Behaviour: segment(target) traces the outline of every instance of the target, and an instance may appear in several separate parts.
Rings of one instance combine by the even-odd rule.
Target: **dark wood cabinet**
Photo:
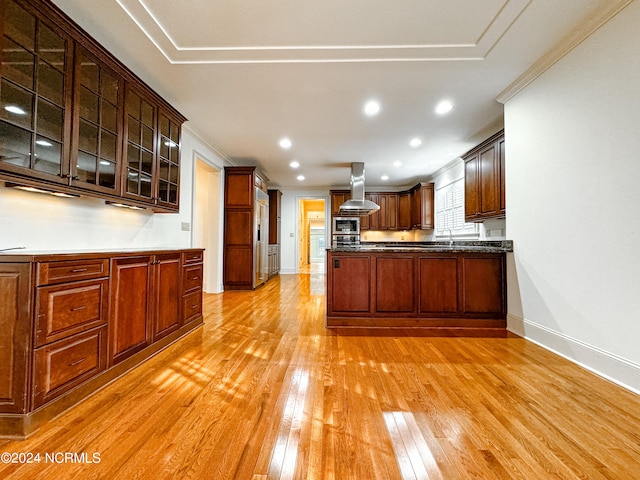
[[[3,0],[4,14],[0,16],[0,45],[2,52],[0,67],[0,178],[8,183],[35,187],[50,191],[97,197],[112,202],[153,209],[158,212],[175,212],[179,210],[179,156],[181,125],[187,120],[48,0]]]
[[[193,272],[182,266],[181,252],[174,252],[164,254],[155,255],[152,263],[153,267],[152,272],[153,279],[152,284],[152,290],[154,296],[152,318],[152,330],[153,342],[178,329],[182,324],[181,310],[184,284],[197,286],[202,285],[202,264],[192,268]],[[183,279],[183,273],[188,277]]]
[[[331,274],[327,279],[327,296],[330,300],[328,303],[330,315],[338,315],[346,313],[353,314],[368,314],[371,310],[371,269],[372,261],[369,255],[356,255],[352,256],[344,255],[337,257],[329,257]]]
[[[505,164],[505,148],[504,134],[502,130],[463,156],[465,164],[465,222],[482,221],[489,218],[499,218],[504,217],[506,204],[505,191],[505,178],[504,174]]]
[[[187,324],[191,322],[197,321],[202,318],[203,308],[203,303],[204,258],[202,249],[197,251],[183,252],[182,255],[182,315],[180,325]]]
[[[30,351],[32,328],[31,315],[32,303],[32,272],[30,264],[12,263],[0,263],[0,412],[8,414],[24,414],[28,408],[28,374],[30,366]],[[0,419],[0,435],[2,432],[2,423]]]
[[[73,405],[94,391],[173,342],[202,323],[202,306],[203,252],[199,249],[112,254],[0,254],[0,435],[25,436],[45,421]]]
[[[350,199],[352,193],[348,190],[330,190],[331,215],[332,217],[339,216],[339,207],[345,202]]]
[[[417,185],[410,191],[411,199],[411,223],[413,229],[434,229],[434,183],[424,183],[424,182]]]
[[[416,299],[414,285],[414,278],[415,262],[413,256],[394,255],[390,257],[386,257],[382,255],[375,256],[375,279],[376,285],[375,292],[376,296],[375,305],[376,305],[375,312],[389,314],[415,314]]]
[[[361,231],[375,230],[387,230],[394,231],[414,229],[434,229],[434,183],[422,183],[417,185],[410,190],[401,192],[366,192],[365,198],[379,205],[381,209],[372,214],[360,217],[360,227]],[[338,207],[351,197],[349,191],[333,190],[330,193],[332,217],[339,216]]]
[[[424,314],[456,314],[459,310],[459,292],[458,257],[419,257],[419,313]]]
[[[410,191],[407,191],[398,193],[398,219],[397,230],[407,230],[411,229],[411,195]]]
[[[428,252],[404,253],[369,252],[365,250],[360,253],[329,251],[327,261],[327,326],[455,328],[484,329],[504,329],[506,325],[506,296],[505,255],[501,253],[454,252],[450,253]]]
[[[256,203],[256,189],[260,190],[267,196],[266,183],[255,167],[225,167],[224,213],[223,278],[224,289],[229,290],[235,289],[248,290],[254,288],[254,273],[261,259],[257,258],[255,246],[258,240],[254,226],[256,211],[259,207]]]
[[[152,278],[151,274],[152,264],[152,256],[114,258],[111,262],[111,287],[114,293],[111,297],[110,338],[109,364],[113,365],[121,361],[148,346],[151,341]]]

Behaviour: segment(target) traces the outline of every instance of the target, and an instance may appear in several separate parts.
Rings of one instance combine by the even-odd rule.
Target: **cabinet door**
[[[180,309],[182,296],[181,273],[181,253],[172,253],[155,256],[153,271],[154,283],[153,288],[155,296],[154,308],[155,307],[153,335],[154,341],[178,329],[181,323],[181,314]],[[189,267],[191,268],[200,267],[201,270],[202,265]],[[201,274],[199,277],[201,285]]]
[[[180,143],[181,125],[179,121],[174,119],[162,111],[159,111],[159,139],[157,163],[156,188],[157,191],[156,196],[157,204],[164,207],[168,207],[177,210],[179,207],[179,181],[180,159]]]
[[[505,214],[506,210],[505,173],[505,139],[503,138],[498,141],[498,151],[499,159],[498,163],[499,167],[499,196],[500,200],[499,205],[499,213]]]
[[[462,258],[462,303],[463,313],[481,316],[496,316],[504,317],[506,313],[506,294],[504,267],[504,259],[502,255],[494,256],[478,256]]]
[[[392,314],[395,313],[403,313],[407,314],[414,313],[415,307],[414,282],[414,258],[411,256],[403,257],[399,255],[395,255],[392,257],[384,257],[378,256],[376,259],[376,312]]]
[[[31,264],[0,264],[0,413],[25,413],[27,406],[26,400],[31,330]]]
[[[370,312],[371,306],[371,256],[340,256],[338,257],[329,257],[328,296],[332,301],[328,304],[333,308],[328,314],[353,313],[360,313],[364,314]]]
[[[150,204],[154,204],[154,181],[157,175],[155,171],[156,139],[156,127],[157,107],[128,84],[126,94],[125,117],[125,124],[124,128],[126,138],[125,145],[126,151],[123,172],[123,196],[136,200],[140,200]]]
[[[434,184],[432,183],[420,186],[420,205],[421,213],[420,218],[421,220],[420,229],[434,229]]]
[[[445,257],[446,258],[423,257],[419,259],[419,314],[454,314],[458,312],[458,262],[457,258]]]
[[[150,324],[152,291],[151,290],[151,257],[147,256],[139,257],[113,258],[111,268],[110,316],[109,349],[110,365],[115,364],[141,350],[150,343]]]
[[[393,193],[381,195],[381,211],[383,207],[385,211],[381,215],[382,224],[380,228],[388,230],[398,230],[398,195]]]
[[[381,224],[381,210],[379,210],[365,217],[361,217],[361,227],[362,225],[362,220],[368,221],[368,230],[380,230],[382,225]],[[376,193],[365,194],[365,199],[369,200],[378,205],[380,205],[380,199],[381,195]]]
[[[480,188],[479,165],[479,161],[477,153],[465,159],[465,220],[472,221],[477,218],[480,212]]]
[[[3,53],[0,83],[0,170],[28,177],[66,185],[69,181],[69,153],[68,149],[71,125],[71,59],[72,39],[51,19],[28,12],[15,2],[8,0],[2,4],[4,12],[0,26],[3,30]]]
[[[398,195],[398,223],[397,228],[400,230],[407,230],[411,228],[411,196],[410,192],[403,192]]]
[[[495,143],[481,150],[478,155],[479,161],[480,195],[480,213],[484,216],[494,216],[498,214],[499,210],[499,188],[498,184],[499,178],[499,172],[497,144]]]
[[[71,162],[72,184],[88,189],[114,194],[119,192],[121,168],[120,158],[121,154],[121,144],[120,140],[123,87],[123,80],[103,62],[84,48],[78,46],[76,50],[75,73],[76,80],[74,98],[75,103]]]
[[[350,198],[350,191],[330,191],[331,209],[331,216],[339,216],[339,207]]]

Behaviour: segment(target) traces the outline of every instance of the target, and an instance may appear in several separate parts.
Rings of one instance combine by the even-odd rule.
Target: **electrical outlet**
[[[181,225],[181,230],[184,231],[189,231],[191,230],[191,226],[190,222],[182,222]]]

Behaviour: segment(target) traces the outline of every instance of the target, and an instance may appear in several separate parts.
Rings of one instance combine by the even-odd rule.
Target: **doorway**
[[[222,293],[222,262],[220,224],[221,214],[221,175],[220,170],[215,168],[208,162],[196,155],[195,158],[192,231],[192,245],[197,248],[205,248],[203,280],[203,290],[207,293]]]
[[[299,234],[298,257],[298,273],[325,273],[326,247],[326,217],[325,213],[326,203],[324,198],[300,198],[298,207],[299,217],[298,228]]]

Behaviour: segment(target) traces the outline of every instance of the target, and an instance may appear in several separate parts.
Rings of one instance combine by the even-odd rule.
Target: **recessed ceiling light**
[[[389,175],[384,174],[381,176],[381,180],[385,181],[389,179]]]
[[[292,143],[290,139],[286,137],[283,137],[279,142],[279,146],[284,149],[290,149],[292,145]]]
[[[305,180],[305,176],[303,175],[299,175],[296,177],[298,181],[302,181]]]
[[[435,109],[435,112],[440,115],[444,115],[452,110],[453,106],[451,102],[447,100],[444,100],[437,104],[437,105]]]
[[[8,105],[4,107],[5,110],[11,113],[19,115],[25,115],[26,111],[19,107],[14,105]]]
[[[292,168],[296,169],[299,168],[300,164],[299,162],[294,160],[295,161],[290,162],[289,166]]]
[[[375,100],[371,100],[366,103],[364,107],[364,113],[368,116],[374,116],[378,114],[380,110],[381,107],[379,102]]]
[[[412,148],[416,148],[418,147],[422,144],[422,140],[421,139],[416,137],[416,138],[411,139],[409,143]]]
[[[401,166],[402,164],[402,162],[398,160],[393,163],[394,168],[395,166],[396,168]]]

